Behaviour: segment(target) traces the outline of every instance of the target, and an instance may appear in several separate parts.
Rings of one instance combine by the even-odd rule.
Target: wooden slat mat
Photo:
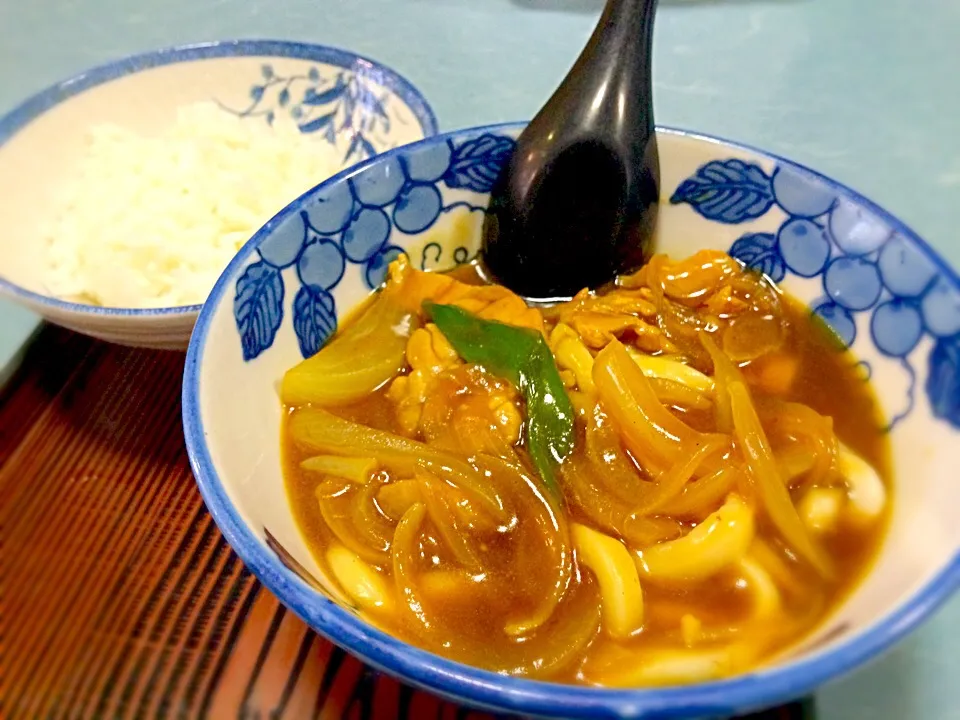
[[[116,348],[48,326],[29,350],[23,366],[0,395],[0,717],[49,718],[409,718],[413,719],[482,717],[379,675],[311,631],[258,583],[228,546],[205,509],[191,475],[182,438],[179,402],[183,355]],[[801,718],[805,706],[796,705],[774,710],[768,717]]]

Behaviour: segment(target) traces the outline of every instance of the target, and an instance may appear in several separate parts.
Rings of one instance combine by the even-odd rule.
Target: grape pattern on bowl
[[[763,231],[745,232],[729,246],[730,254],[778,282],[790,277],[818,285],[818,299],[809,304],[848,348],[863,342],[871,342],[883,359],[893,362],[907,375],[905,398],[889,425],[889,430],[912,411],[920,363],[927,362],[925,389],[933,414],[960,429],[960,282],[909,230],[864,199],[798,166],[782,161],[769,171],[754,163],[732,158],[709,161],[680,183],[668,201],[673,205],[687,205],[705,220],[728,225],[747,225],[759,220]],[[458,210],[484,213],[490,188],[516,145],[511,136],[487,132],[452,145],[450,141],[400,149],[371,165],[359,169],[346,181],[331,181],[300,207],[298,216],[288,216],[263,231],[268,235],[236,283],[234,314],[245,361],[251,361],[270,348],[283,321],[286,303],[284,274],[298,286],[290,305],[292,324],[303,357],[313,355],[337,329],[337,310],[333,291],[352,268],[369,290],[382,284],[389,263],[405,250],[422,269],[461,264],[476,254],[476,244],[448,248],[422,239],[440,217]],[[861,362],[866,374],[873,371],[869,363]]]
[[[846,347],[853,347],[865,330],[881,355],[898,361],[910,378],[906,407],[892,419],[891,428],[913,409],[918,349],[925,338],[932,341],[925,387],[934,415],[960,428],[960,289],[945,268],[940,267],[917,241],[904,235],[862,201],[855,202],[825,180],[788,165],[779,165],[768,175],[760,166],[735,159],[709,161],[681,184],[669,199],[672,204],[686,203],[707,220],[733,225],[754,221],[776,208],[785,216],[776,232],[753,232],[744,234],[731,245],[729,253],[779,283],[790,274],[821,283],[823,296],[811,305],[813,312],[825,321]]]
[[[352,266],[359,270],[367,289],[376,288],[384,281],[388,265],[443,215],[460,209],[483,212],[484,206],[472,196],[488,192],[516,143],[511,137],[485,134],[454,146],[445,142],[409,152],[401,152],[319,192],[295,218],[285,218],[258,248],[259,260],[248,266],[236,283],[234,313],[245,361],[252,360],[271,347],[283,320],[285,299],[284,272],[293,268],[299,287],[292,302],[293,326],[303,357],[314,355],[337,328],[337,306],[332,293]],[[420,252],[420,268],[436,266],[444,249],[431,242]],[[452,265],[466,262],[474,252],[462,247],[452,249]]]

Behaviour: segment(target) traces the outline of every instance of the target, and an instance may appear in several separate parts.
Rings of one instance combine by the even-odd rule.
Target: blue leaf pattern
[[[314,88],[308,88],[305,92],[302,102],[303,105],[325,105],[338,99],[346,91],[346,86],[343,76],[339,75],[333,87],[318,94]]]
[[[346,155],[346,159],[350,160],[359,147],[360,135],[359,133],[353,136],[347,150]]]
[[[361,160],[372,157],[377,154],[376,148],[362,135],[364,134],[358,132],[353,137],[346,153],[346,160],[354,160],[358,162]]]
[[[729,224],[736,224],[755,219],[765,214],[775,202],[771,176],[767,176],[759,166],[736,159],[712,161],[701,167],[696,174],[683,182],[676,190],[670,200],[671,204],[687,203],[706,219]]]
[[[337,319],[334,298],[330,293],[314,285],[304,285],[299,290],[293,303],[293,325],[302,356],[306,358],[313,356],[336,331]]]
[[[282,321],[283,309],[284,287],[280,271],[261,260],[248,266],[237,282],[234,304],[234,314],[238,330],[240,334],[244,360],[249,361],[271,346]]]
[[[302,133],[312,133],[322,129],[330,125],[336,113],[332,112],[298,126]]]
[[[930,355],[926,389],[931,405],[932,412],[937,417],[946,420],[960,430],[960,334],[938,341]]]
[[[357,135],[360,139],[360,145],[366,157],[372,157],[377,154],[376,150],[372,144],[364,137],[361,135]]]
[[[515,141],[507,137],[485,134],[480,137],[462,144],[454,150],[449,168],[444,176],[445,183],[452,188],[462,188],[476,192],[485,193],[490,191],[500,172],[515,148]]]
[[[345,164],[371,157],[384,148],[376,145],[389,142],[382,136],[391,132],[391,116],[388,110],[391,93],[387,90],[378,95],[378,85],[383,77],[360,68],[355,72],[341,70],[325,77],[317,67],[311,67],[306,73],[280,74],[271,65],[262,65],[259,78],[249,89],[249,102],[244,109],[233,109],[221,103],[223,108],[241,118],[261,118],[269,125],[285,113],[296,123],[303,134],[317,133],[332,145],[337,145],[338,136],[349,136],[354,141],[342,158]],[[372,142],[369,136],[376,136]]]
[[[733,243],[729,252],[730,255],[752,268],[767,275],[775,282],[779,282],[785,277],[785,266],[777,245],[777,240],[775,235],[768,233],[754,233],[745,235]]]

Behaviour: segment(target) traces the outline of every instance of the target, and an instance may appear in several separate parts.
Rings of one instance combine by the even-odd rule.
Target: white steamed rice
[[[342,168],[336,149],[323,139],[301,134],[293,122],[279,117],[271,127],[259,119],[241,119],[208,102],[180,107],[175,123],[163,133],[148,137],[112,124],[92,127],[81,163],[67,182],[52,222],[45,230],[49,290],[54,296],[111,307],[142,308],[202,304],[224,267],[251,235],[290,201]]]

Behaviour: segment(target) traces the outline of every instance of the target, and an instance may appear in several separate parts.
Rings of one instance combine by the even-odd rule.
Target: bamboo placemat
[[[0,718],[261,718],[273,720],[308,718],[407,718],[418,720],[485,717],[405,686],[374,671],[312,632],[253,577],[225,542],[203,505],[189,469],[181,431],[180,406],[181,354],[135,350],[103,344],[48,326],[29,349],[23,365],[0,394]],[[767,718],[809,718],[810,702],[771,710]]]

